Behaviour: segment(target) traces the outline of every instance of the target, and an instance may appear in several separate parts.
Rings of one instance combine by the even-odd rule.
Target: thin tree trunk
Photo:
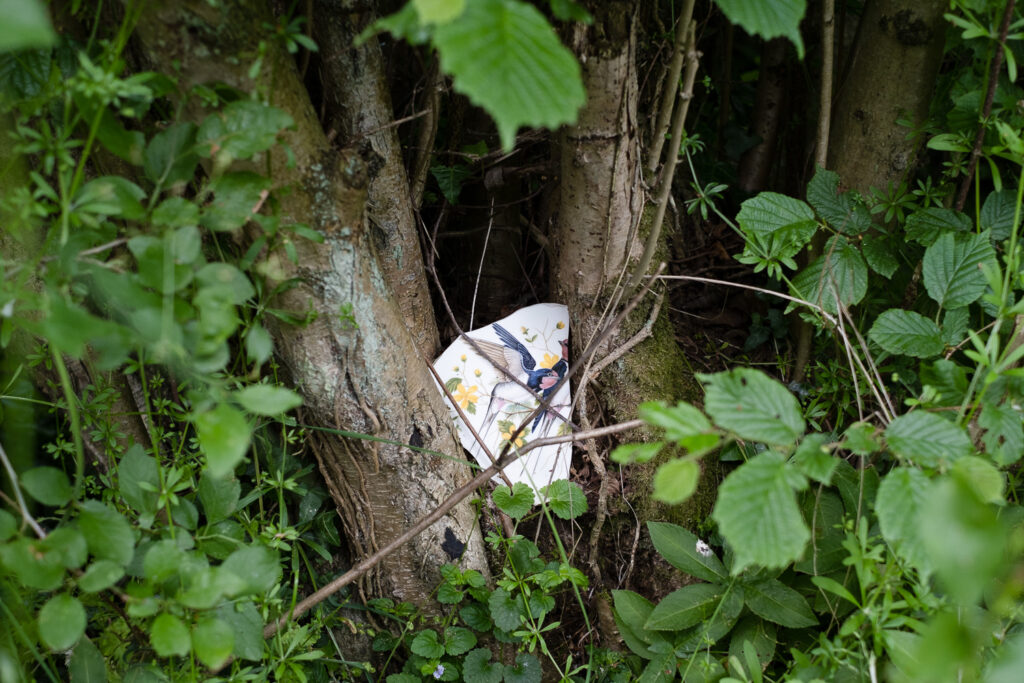
[[[468,469],[456,459],[460,452],[450,427],[450,419],[390,289],[368,233],[365,214],[367,174],[366,161],[355,153],[340,153],[329,146],[290,57],[275,41],[260,42],[269,13],[264,3],[223,2],[214,7],[202,0],[180,0],[147,4],[136,30],[146,54],[156,64],[178,63],[182,89],[218,80],[246,92],[259,92],[294,118],[297,127],[284,135],[295,160],[291,164],[283,151],[274,149],[268,164],[275,188],[289,187],[290,192],[280,194],[282,223],[304,222],[324,233],[324,244],[296,240],[297,262],[293,265],[284,254],[267,254],[267,270],[277,269],[279,280],[298,277],[298,285],[279,296],[273,305],[302,313],[312,306],[316,319],[305,327],[278,326],[273,331],[276,351],[305,399],[305,420],[316,426],[338,428],[423,447],[453,458],[434,456],[387,443],[322,435],[312,445],[342,518],[356,559],[380,547],[433,508],[468,477]],[[452,558],[445,552],[466,543],[463,564],[484,569],[483,543],[470,506],[461,504],[417,539],[406,552],[387,558],[371,581],[372,592],[424,604],[438,580],[437,567]],[[246,74],[262,44],[265,49],[262,68],[253,83]],[[352,316],[338,315],[343,306]],[[351,92],[355,99],[369,94]]]

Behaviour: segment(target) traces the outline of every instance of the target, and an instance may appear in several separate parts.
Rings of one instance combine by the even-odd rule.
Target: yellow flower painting
[[[453,392],[453,397],[463,410],[468,410],[472,405],[475,410],[475,406],[479,399],[478,392],[478,386],[474,385],[469,387],[460,382],[455,392]]]

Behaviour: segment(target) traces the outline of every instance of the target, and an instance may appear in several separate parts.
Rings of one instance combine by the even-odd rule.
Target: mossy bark
[[[388,282],[367,227],[365,211],[368,177],[367,160],[356,153],[340,153],[329,145],[290,56],[261,27],[271,19],[265,3],[239,0],[212,5],[204,0],[183,0],[147,3],[136,29],[146,55],[157,65],[177,64],[181,89],[217,82],[260,95],[295,118],[295,129],[284,134],[292,158],[279,148],[258,165],[270,169],[273,185],[279,191],[282,224],[294,221],[311,225],[324,235],[324,244],[296,240],[297,260],[292,262],[282,253],[267,254],[261,268],[279,282],[296,277],[298,285],[279,296],[273,305],[302,313],[311,309],[316,318],[303,328],[279,325],[273,330],[276,351],[305,400],[305,419],[312,424],[375,436],[455,456],[460,451],[447,413]],[[356,560],[368,555],[430,511],[468,477],[469,470],[457,457],[443,458],[383,442],[321,436],[311,444],[343,521]],[[371,592],[428,606],[440,565],[451,560],[444,548],[452,549],[451,537],[466,545],[463,564],[485,570],[484,547],[472,508],[463,503],[400,552],[386,559],[363,586]],[[264,61],[254,81],[248,72],[258,53]],[[350,92],[350,97],[365,97],[368,93]],[[343,306],[351,315],[338,315]]]

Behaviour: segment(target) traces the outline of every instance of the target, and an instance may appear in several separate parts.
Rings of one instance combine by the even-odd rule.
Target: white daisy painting
[[[570,433],[569,415],[571,400],[569,383],[560,381],[567,373],[569,361],[569,325],[567,308],[560,304],[537,304],[519,310],[506,318],[467,333],[478,348],[459,338],[435,361],[434,366],[451,396],[448,400],[462,444],[483,468],[491,466],[491,455],[496,459],[514,436],[511,448],[518,448],[538,438]],[[564,443],[534,448],[504,469],[505,474],[513,483],[523,482],[538,490],[554,481],[569,478],[570,444]],[[549,400],[549,409],[530,417],[542,400]],[[466,415],[469,425],[462,420],[455,405]],[[480,438],[474,437],[470,424]]]

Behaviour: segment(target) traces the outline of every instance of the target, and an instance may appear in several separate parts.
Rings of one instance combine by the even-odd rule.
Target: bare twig
[[[46,538],[46,533],[34,518],[29,511],[25,500],[22,494],[17,475],[1,443],[0,446],[0,458],[11,482],[11,486],[17,501],[17,507],[22,517],[23,523],[29,525],[39,538]]]
[[[656,125],[652,135],[651,148],[647,163],[647,170],[652,174],[657,169],[670,123],[672,111],[675,107],[678,87],[686,50],[687,36],[694,8],[695,0],[685,0],[681,14],[677,24],[672,59],[669,65]],[[678,145],[677,138],[673,137],[676,145]]]
[[[1005,6],[1001,24],[997,48],[992,60],[988,77],[988,87],[975,140],[971,152],[967,171],[960,185],[955,206],[957,211],[962,211],[965,203],[981,152],[987,126],[987,120],[991,113],[1000,73],[1004,56],[1005,44],[1011,19],[1014,11],[1015,0],[1007,0]]]
[[[418,210],[421,205],[428,174],[438,127],[440,107],[440,89],[443,77],[436,59],[435,59],[427,76],[426,109],[428,115],[421,128],[417,146],[417,153],[410,177],[410,183],[413,206]]]

